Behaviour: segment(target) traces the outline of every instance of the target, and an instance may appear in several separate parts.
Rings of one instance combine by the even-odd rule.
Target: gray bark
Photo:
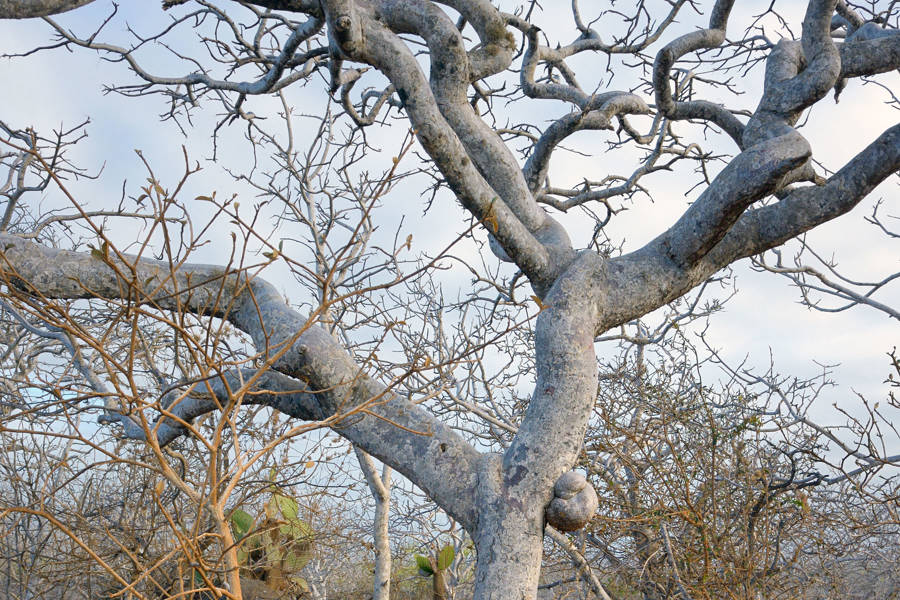
[[[112,254],[104,259],[91,254],[47,248],[8,234],[0,234],[3,279],[23,293],[65,299],[90,298],[119,299],[164,310],[189,310],[200,314],[224,317],[252,337],[259,352],[275,370],[287,376],[287,380],[277,377],[267,382],[278,391],[294,389],[301,393],[289,408],[306,418],[330,419],[335,431],[412,479],[441,506],[445,502],[456,507],[447,512],[467,528],[473,526],[476,513],[471,491],[475,486],[477,452],[455,432],[406,399],[386,391],[384,386],[365,375],[325,329],[289,308],[271,284],[219,267],[198,264],[172,273],[167,263]],[[307,390],[314,393],[316,404],[312,416],[303,409]],[[394,426],[401,423],[407,430]]]
[[[7,19],[19,19],[41,17],[57,14],[69,11],[93,2],[95,0],[0,0],[0,18]]]
[[[209,265],[184,265],[173,273],[165,263],[114,254],[102,257],[48,248],[7,233],[0,234],[0,270],[12,293],[63,299],[100,298],[163,310],[182,310],[223,318],[251,336],[269,371],[233,373],[193,386],[209,396],[174,391],[150,441],[163,444],[182,432],[190,419],[216,408],[208,397],[220,397],[249,380],[259,389],[290,394],[256,394],[252,402],[268,404],[296,418],[321,421],[368,453],[407,476],[472,535],[478,555],[474,595],[477,600],[535,599],[540,572],[546,508],[554,498],[554,486],[578,458],[597,390],[596,336],[675,300],[739,258],[761,253],[851,210],[872,189],[900,167],[900,125],[892,126],[828,180],[814,174],[809,144],[794,127],[802,111],[824,97],[843,78],[879,73],[900,67],[900,35],[862,35],[837,46],[829,34],[837,0],[810,0],[800,41],[782,41],[768,56],[765,87],[757,109],[745,125],[721,106],[702,101],[676,102],[669,84],[674,62],[691,53],[723,44],[732,1],[716,2],[708,28],[677,38],[658,52],[652,75],[657,112],[667,120],[699,119],[721,126],[741,150],[675,224],[638,251],[610,259],[590,250],[576,251],[562,227],[534,199],[545,178],[550,153],[565,138],[578,130],[607,128],[614,117],[649,111],[647,102],[632,94],[587,95],[573,85],[534,83],[534,64],[553,51],[539,49],[537,31],[528,29],[530,47],[523,70],[523,88],[529,96],[565,99],[579,107],[547,128],[524,170],[504,142],[471,106],[469,92],[472,81],[510,66],[517,43],[505,24],[512,21],[485,1],[447,1],[479,32],[481,47],[468,53],[459,29],[436,4],[407,0],[325,0],[320,11],[302,3],[256,3],[311,13],[310,21],[290,38],[295,46],[327,24],[332,65],[354,60],[378,68],[398,93],[418,140],[458,199],[498,244],[497,254],[514,262],[531,282],[544,307],[535,324],[536,385],[518,431],[503,454],[480,453],[430,413],[368,376],[324,328],[288,307],[272,285],[239,272]],[[294,49],[288,48],[260,84],[232,88],[243,94],[273,90]],[[400,34],[415,34],[429,47],[431,72],[427,75]],[[0,16],[30,16],[20,2],[2,2]],[[52,13],[51,3],[28,3],[33,15]],[[147,437],[137,423],[120,421],[132,437]],[[780,199],[763,207],[753,205],[778,191]],[[816,185],[790,189],[788,183],[813,180]],[[378,514],[378,528],[386,527],[386,512]],[[200,78],[190,84],[216,84]]]
[[[392,559],[390,547],[389,527],[391,468],[385,465],[380,476],[377,472],[375,465],[370,456],[356,446],[355,450],[359,463],[375,502],[375,511],[373,527],[375,562],[372,600],[390,600],[391,571]]]

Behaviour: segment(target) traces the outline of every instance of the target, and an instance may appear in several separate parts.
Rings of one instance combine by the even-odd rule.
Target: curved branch
[[[0,234],[0,274],[12,293],[48,298],[121,300],[138,305],[221,317],[251,336],[267,367],[306,384],[306,389],[293,388],[300,395],[269,399],[274,407],[294,411],[301,419],[308,416],[315,398],[318,419],[339,415],[344,418],[332,425],[335,431],[408,477],[469,531],[475,524],[475,507],[470,494],[475,485],[478,452],[455,432],[421,408],[400,397],[365,374],[329,333],[289,307],[273,285],[245,273],[209,265],[182,265],[174,272],[169,263],[119,254],[81,253],[44,247],[9,234]],[[184,398],[173,404],[187,416],[205,407],[201,401]],[[272,375],[267,381],[278,392],[294,382]]]
[[[900,30],[884,30],[876,28],[882,35],[865,39],[859,39],[855,38],[842,44],[839,49],[841,66],[840,77],[842,79],[879,74],[900,68]]]
[[[900,169],[900,124],[887,130],[822,185],[798,188],[788,194],[778,203],[745,211],[710,250],[689,268],[679,265],[668,253],[668,234],[664,234],[637,251],[609,260],[607,266],[596,273],[595,278],[610,291],[603,300],[602,315],[598,322],[598,331],[603,331],[639,317],[679,297],[723,268],[740,259],[762,253],[851,210],[880,183]]]
[[[304,55],[303,68],[282,78],[286,68],[297,63],[295,54],[301,43],[309,39],[322,29],[325,21],[312,15],[308,20],[296,26],[284,44],[281,53],[271,61],[271,65],[266,73],[253,82],[239,82],[216,79],[205,73],[197,72],[178,77],[163,77],[154,75],[144,69],[133,55],[133,51],[110,44],[95,42],[93,38],[81,39],[50,19],[45,19],[66,42],[79,46],[118,55],[127,62],[135,74],[150,84],[169,86],[183,85],[187,86],[200,85],[210,89],[229,91],[250,95],[257,95],[279,90],[294,82],[309,76],[315,68],[316,62],[323,52],[319,50],[314,50]]]
[[[669,81],[672,67],[677,60],[688,53],[703,49],[715,48],[724,42],[727,21],[735,0],[718,0],[713,9],[710,19],[709,28],[686,34],[667,44],[656,56],[653,71],[653,85],[657,110],[667,118],[673,120],[700,119],[712,122],[720,127],[743,149],[742,140],[744,125],[729,111],[723,106],[706,101],[697,101],[679,102],[674,99]]]
[[[534,150],[523,168],[524,175],[532,192],[537,191],[546,178],[551,155],[559,143],[577,131],[586,130],[613,129],[611,122],[613,117],[626,114],[645,114],[649,112],[649,108],[639,96],[623,92],[609,92],[595,96],[583,110],[574,111],[555,121],[546,129],[534,146]]]
[[[240,397],[240,404],[268,406],[295,418],[308,421],[320,420],[322,416],[316,397],[304,383],[277,372],[269,370],[261,372],[251,369],[245,369],[240,371],[217,374],[202,380],[183,383],[165,393],[160,401],[161,413],[158,419],[148,428],[132,416],[108,411],[101,419],[101,423],[119,423],[123,428],[123,436],[129,439],[146,441],[149,432],[161,446],[165,446],[181,436],[189,433],[189,424],[197,417],[219,410],[228,405],[236,392],[248,381],[254,381],[254,386]]]
[[[369,54],[358,56],[388,75],[401,97],[405,97],[409,115],[418,131],[427,124],[446,123],[453,135],[441,135],[458,139],[465,152],[458,152],[455,160],[464,166],[470,161],[518,222],[530,235],[512,241],[498,226],[489,231],[504,250],[498,256],[512,259],[532,281],[539,295],[543,294],[575,256],[571,242],[564,228],[547,214],[536,202],[512,153],[500,137],[476,112],[469,102],[467,93],[471,78],[470,65],[460,32],[446,14],[431,3],[383,0],[378,5],[378,16],[389,26],[390,35],[372,25],[373,19],[366,19],[366,47]],[[426,90],[418,64],[396,34],[405,32],[413,33],[423,38],[430,50],[430,84]],[[421,107],[432,111],[431,102],[443,118],[438,121],[431,119],[424,122],[416,117],[413,108]],[[496,21],[496,37],[503,38],[506,46],[512,46],[512,36],[506,32],[501,21]],[[452,176],[458,165],[447,165],[450,170],[436,160],[441,171],[453,186]],[[536,266],[521,261],[523,250],[544,263]],[[407,69],[396,69],[397,58],[408,53],[410,57]],[[397,79],[411,77],[419,80],[403,86]],[[527,239],[532,242],[527,250],[521,243]],[[435,159],[435,154],[426,146],[429,153]]]
[[[681,268],[690,269],[699,261],[723,238],[734,223],[749,205],[780,187],[781,179],[793,169],[803,164],[812,153],[804,138],[794,131],[786,135],[763,142],[737,156],[717,177],[676,223],[665,233],[657,239],[666,254]]]
[[[471,24],[478,34],[481,44],[468,53],[471,81],[476,81],[500,72],[509,67],[516,49],[515,39],[506,31],[506,20],[502,13],[487,0],[437,0],[442,4],[449,6],[461,14],[466,21]]]
[[[466,148],[439,108],[438,102],[415,57],[403,41],[392,31],[373,19],[364,19],[365,54],[362,58],[383,72],[395,87],[414,126],[417,138],[432,159],[463,206],[475,216],[501,244],[506,252],[533,281],[550,280],[552,271],[550,254],[530,230],[485,179],[470,159]],[[520,170],[516,167],[516,172],[526,190]],[[460,78],[465,86],[468,80]],[[442,103],[451,100],[442,97]]]
[[[599,269],[602,259],[594,252],[584,251],[554,286],[536,322],[534,343],[536,372],[535,389],[518,430],[503,457],[503,469],[509,494],[522,499],[537,498],[541,507],[550,502],[550,495],[545,496],[560,476],[571,468],[582,446],[590,410],[596,398],[597,374],[593,327],[597,320],[596,290],[591,288],[591,275]]]
[[[459,138],[467,153],[481,174],[529,231],[535,232],[545,224],[547,215],[533,200],[515,158],[499,136],[476,113],[468,101],[467,92],[470,80],[468,59],[461,34],[446,14],[430,3],[389,2],[383,1],[380,14],[393,31],[414,33],[423,38],[428,46],[431,58],[430,87],[440,113]]]
[[[743,139],[746,148],[766,139],[783,135],[796,123],[801,111],[823,98],[836,84],[841,72],[841,57],[831,37],[830,26],[836,0],[810,0],[804,22],[801,42],[781,41],[767,59],[764,92],[757,109],[745,128]],[[797,179],[812,179],[811,165],[802,173],[798,173]]]
[[[824,183],[820,186],[808,186],[794,190],[778,203],[749,211],[740,218],[732,229],[707,258],[713,271],[737,259],[761,253],[851,210],[871,191],[888,177],[900,169],[900,125],[895,125],[887,130]]]
[[[362,69],[353,71],[344,71],[341,75],[351,73],[355,74],[341,85],[341,103],[347,113],[354,122],[361,127],[372,125],[375,121],[384,105],[399,107],[399,103],[392,97],[395,91],[394,86],[390,85],[380,92],[370,90],[363,94],[362,101],[364,106],[369,97],[375,97],[376,99],[372,107],[362,114],[354,106],[350,97],[350,92],[361,73]],[[365,110],[362,106],[360,110]]]
[[[275,10],[298,12],[320,16],[321,9],[319,0],[242,0],[249,4]]]
[[[553,99],[569,102],[583,108],[590,102],[591,96],[583,91],[574,81],[567,85],[559,83],[537,83],[535,79],[535,72],[541,60],[547,60],[552,53],[548,48],[540,45],[538,36],[541,29],[535,26],[530,26],[524,30],[528,45],[523,58],[523,62],[520,74],[520,83],[523,93],[530,98]],[[555,64],[561,61],[561,57],[557,60],[549,59]]]
[[[0,0],[0,19],[18,19],[43,17],[66,12],[91,3],[95,0]]]
[[[838,15],[840,15],[848,24],[850,29],[849,33],[851,34],[864,24],[864,19],[854,10],[848,6],[846,0],[838,0],[835,9]]]

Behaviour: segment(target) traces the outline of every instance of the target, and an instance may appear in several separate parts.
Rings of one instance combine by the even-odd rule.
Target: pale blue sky
[[[182,168],[181,145],[186,145],[192,158],[203,162],[204,171],[194,179],[188,196],[206,194],[215,188],[222,196],[243,191],[216,165],[201,160],[212,153],[208,139],[216,116],[209,108],[195,112],[195,126],[186,140],[171,124],[158,122],[165,105],[159,97],[131,99],[102,94],[103,84],[131,80],[124,65],[101,61],[94,53],[54,51],[14,60],[0,60],[0,79],[5,90],[0,117],[13,126],[32,126],[45,133],[63,123],[70,126],[90,115],[89,138],[77,146],[77,163],[92,169],[105,163],[102,179],[72,184],[79,198],[118,201],[125,178],[131,194],[147,174],[132,149],[140,148],[163,180],[174,180]],[[853,406],[854,390],[876,400],[887,393],[888,363],[886,353],[900,341],[900,324],[873,310],[860,307],[840,314],[822,314],[798,305],[799,294],[783,278],[751,272],[743,262],[735,268],[740,293],[728,303],[725,313],[714,318],[710,338],[735,362],[749,354],[751,364],[766,367],[772,351],[779,371],[805,377],[820,371],[815,362],[841,365],[833,370],[839,386],[825,392],[817,410],[824,419],[838,418],[829,405]],[[884,104],[885,90],[851,81],[837,106],[830,98],[816,106],[803,133],[810,139],[817,159],[836,168],[897,120],[898,111]],[[900,240],[888,240],[863,221],[877,198],[885,198],[884,215],[900,213],[896,178],[877,189],[856,211],[812,233],[810,239],[817,249],[835,257],[857,279],[879,279],[900,269]],[[687,177],[666,175],[646,180],[654,189],[653,203],[641,198],[609,225],[609,236],[626,240],[625,250],[637,248],[673,222],[686,206]],[[586,176],[598,180],[611,169],[626,168],[630,159],[598,153],[608,132],[589,132],[574,137],[567,145],[596,153],[590,157],[560,152],[552,171],[555,183],[576,183]],[[443,223],[459,221],[461,212],[454,206],[440,206],[424,217],[413,189],[410,196],[398,195],[394,217],[404,213],[416,241],[437,240]],[[49,27],[39,21],[0,23],[4,51],[22,51],[49,38]],[[144,32],[152,31],[152,22],[167,18],[155,3],[124,3],[121,9]],[[109,3],[101,1],[59,19],[83,34],[109,10]],[[221,147],[223,165],[246,160],[246,147],[236,143]],[[404,130],[397,126],[394,140],[384,137],[385,155],[371,159],[387,164]],[[576,241],[586,240],[585,218],[567,217]],[[308,92],[297,92],[301,102],[326,102],[320,86],[311,86]],[[735,24],[767,2],[742,3],[730,22]],[[216,263],[224,250],[213,243],[197,256],[202,260]],[[900,285],[895,285],[880,296],[882,303],[900,306]],[[747,81],[746,107],[752,107],[758,96],[753,79]],[[891,88],[900,90],[900,76],[893,72],[880,79]],[[254,98],[251,110],[260,114],[274,103]],[[61,202],[59,195],[51,190],[44,199],[49,206]],[[623,76],[612,81],[615,88],[629,87]],[[801,13],[800,2],[786,4],[789,12]],[[225,227],[213,239],[228,240]],[[119,22],[110,33],[114,37],[122,34]],[[268,279],[279,278],[277,269],[266,272]],[[176,74],[165,71],[165,65],[156,62],[160,73]],[[534,116],[543,120],[554,112]],[[238,127],[228,134],[238,138]],[[469,278],[461,272],[461,284]]]

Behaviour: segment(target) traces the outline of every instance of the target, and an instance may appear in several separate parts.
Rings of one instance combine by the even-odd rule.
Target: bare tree
[[[813,417],[815,401],[830,384],[828,369],[809,379],[781,376],[772,368],[760,375],[743,365],[737,368],[722,364],[716,352],[703,356],[680,331],[659,344],[648,345],[645,339],[623,343],[622,352],[602,372],[600,393],[586,441],[583,462],[601,493],[600,514],[585,530],[584,551],[607,584],[645,598],[696,597],[760,598],[784,594],[797,598],[818,597],[817,582],[840,580],[846,572],[867,563],[876,570],[879,564],[865,548],[895,546],[896,522],[890,515],[898,500],[895,468],[898,457],[882,453],[889,445],[891,422],[863,399],[844,423],[823,427]],[[719,364],[729,376],[723,386],[704,383],[704,362]],[[816,561],[844,558],[846,570],[822,568]]]
[[[69,193],[66,179],[78,173],[59,157],[67,135],[45,141],[34,132],[3,125],[6,216],[0,242],[4,305],[10,336],[41,340],[43,350],[22,357],[16,342],[8,350],[26,377],[10,377],[16,419],[42,402],[78,413],[102,409],[101,422],[145,443],[162,475],[210,516],[221,557],[220,580],[204,582],[219,594],[241,598],[238,550],[225,514],[237,479],[280,439],[327,427],[412,481],[470,535],[477,553],[474,598],[536,598],[547,526],[574,532],[589,523],[599,503],[590,480],[574,471],[597,400],[599,370],[595,347],[659,308],[685,306],[680,300],[738,260],[760,255],[850,211],[900,167],[900,125],[894,124],[833,172],[820,165],[800,128],[809,109],[863,78],[876,84],[900,67],[899,7],[893,1],[855,6],[843,0],[809,0],[799,29],[784,21],[779,42],[757,21],[742,31],[729,23],[734,0],[719,0],[707,8],[706,27],[679,32],[678,18],[699,5],[691,1],[635,2],[632,10],[570,5],[577,38],[562,45],[541,27],[541,11],[534,1],[506,12],[484,0],[259,0],[229,3],[170,1],[170,23],[154,34],[135,32],[129,46],[104,41],[111,17],[85,36],[47,17],[56,39],[42,48],[90,49],[127,66],[138,81],[112,88],[123,95],[163,95],[169,119],[186,128],[196,108],[213,101],[222,117],[214,132],[214,151],[233,123],[242,125],[252,165],[233,176],[281,206],[276,218],[296,225],[303,237],[276,244],[259,226],[261,208],[204,195],[215,214],[209,223],[195,223],[185,189],[196,168],[185,153],[184,177],[171,183],[151,172],[139,196],[95,210]],[[426,188],[429,202],[448,202],[446,190],[465,210],[460,241],[485,235],[495,258],[460,259],[456,245],[408,260],[413,238],[398,234],[389,248],[372,243],[376,210],[398,182],[408,179]],[[698,169],[698,189],[676,223],[637,250],[620,253],[604,229],[630,197],[646,192],[655,173],[689,165]],[[634,170],[623,175],[586,173],[575,187],[556,186],[552,158],[577,131],[616,129],[611,151],[642,150]],[[896,316],[898,311],[875,298],[895,277],[867,283],[826,270],[758,259],[758,264],[789,276],[811,301],[819,291]],[[645,535],[650,591],[690,598],[693,577],[676,555],[683,533],[662,522]],[[185,435],[216,458],[209,470],[227,472],[199,496],[170,468],[164,446]],[[245,454],[234,428],[248,406],[267,406],[303,423]],[[294,140],[290,91],[303,83],[325,81],[315,134],[306,152]],[[732,483],[750,499],[752,529],[776,490],[803,487],[780,463],[757,477]],[[372,138],[398,118],[411,133],[379,175],[357,166],[371,154]],[[190,258],[214,223],[224,218],[239,231],[221,266],[194,264]],[[890,452],[854,449],[824,430],[817,432],[860,463],[846,478],[899,462]],[[65,215],[43,215],[22,201],[30,189],[59,190],[72,204]],[[52,15],[85,2],[0,2],[0,17]],[[272,263],[285,264],[310,294],[288,302],[264,276]],[[446,301],[435,278],[452,264],[474,280],[463,301]],[[566,107],[547,124],[513,124],[505,105]],[[125,219],[144,223],[138,242],[120,250],[107,225]],[[523,343],[532,349],[491,374],[485,351]],[[586,243],[573,243],[563,223],[567,211],[581,211],[594,229]],[[161,47],[190,72],[163,76],[143,52]],[[606,90],[609,81],[583,85],[600,70],[631,72],[630,91]],[[285,131],[275,133],[253,104],[275,98]],[[769,463],[793,451],[776,447],[771,457],[730,452],[727,461]],[[763,89],[738,90],[740,75],[765,70]],[[750,111],[728,108],[734,91],[750,93],[757,105]],[[662,432],[654,441],[678,463],[682,446]],[[736,560],[758,555],[752,532],[734,552]],[[191,54],[177,47],[184,30],[197,31]],[[874,212],[872,224],[890,236],[892,229]],[[125,587],[128,582],[110,565],[109,575]],[[594,65],[594,73],[575,73],[583,64]],[[414,153],[421,163],[404,172]],[[329,93],[342,111],[332,115]]]

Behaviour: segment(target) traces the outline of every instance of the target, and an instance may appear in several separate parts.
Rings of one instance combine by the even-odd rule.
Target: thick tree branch
[[[728,234],[708,256],[709,265],[703,268],[718,270],[733,261],[760,253],[780,245],[792,238],[850,211],[870,192],[886,178],[900,170],[900,125],[895,125],[887,130],[824,183],[820,186],[808,186],[794,190],[778,203],[752,210],[743,215]]]
[[[431,3],[396,1],[383,1],[380,6],[380,14],[393,31],[414,33],[422,38],[428,46],[431,57],[430,74],[430,86],[439,110],[458,137],[481,174],[528,229],[534,231],[541,227],[546,219],[546,214],[532,199],[514,157],[498,135],[476,113],[468,101],[468,90],[470,81],[468,60],[462,36],[454,24],[444,12]]]
[[[161,415],[152,423],[144,424],[134,416],[107,411],[100,421],[106,423],[119,423],[123,428],[123,435],[128,439],[147,440],[150,433],[160,446],[165,446],[181,436],[188,434],[190,423],[198,417],[231,405],[236,392],[252,379],[255,384],[239,397],[242,405],[268,406],[295,418],[307,421],[317,421],[323,416],[316,397],[304,383],[272,370],[260,372],[251,369],[217,374],[203,380],[186,383],[169,390],[160,401]]]
[[[595,298],[600,295],[600,290],[590,287],[591,276],[599,267],[601,260],[594,252],[584,251],[548,294],[544,308],[538,317],[535,329],[535,359],[537,379],[534,392],[518,431],[504,456],[503,465],[506,481],[517,497],[528,498],[540,494],[550,494],[546,484],[553,484],[562,474],[570,469],[581,447],[590,407],[594,401],[597,376],[596,362],[593,347],[593,325],[597,319]],[[550,447],[558,449],[553,454],[545,451]],[[548,496],[541,506],[550,501]]]
[[[85,299],[123,300],[134,304],[222,317],[251,336],[263,359],[274,369],[295,380],[306,382],[307,389],[295,389],[298,396],[259,396],[277,408],[295,412],[298,417],[310,416],[312,394],[318,403],[318,419],[339,415],[347,417],[333,425],[334,430],[408,477],[467,529],[475,526],[475,505],[470,501],[479,454],[454,431],[417,406],[400,397],[365,375],[329,333],[288,307],[274,287],[257,278],[211,265],[183,265],[174,273],[168,263],[115,254],[83,253],[47,248],[12,235],[0,234],[0,272],[7,285],[23,294],[56,299]],[[183,398],[174,404],[187,418],[209,407],[202,399]],[[292,382],[273,375],[267,381],[277,393],[291,388]],[[209,381],[215,391],[215,378]]]
[[[442,4],[452,7],[476,30],[481,43],[468,53],[471,80],[475,81],[500,72],[509,67],[516,49],[515,41],[506,29],[506,19],[489,0],[437,0]]]
[[[877,37],[848,41],[839,46],[841,66],[840,77],[842,79],[879,74],[900,68],[900,30],[877,30],[884,33]]]
[[[375,20],[365,19],[365,61],[375,66],[389,78],[403,100],[418,139],[433,160],[460,201],[488,230],[501,244],[507,254],[534,281],[544,281],[551,277],[552,269],[549,253],[485,179],[473,163],[459,137],[441,113],[437,100],[411,51],[396,34]]]
[[[593,325],[597,320],[597,297],[602,291],[593,287],[592,275],[599,270],[601,259],[593,251],[583,251],[557,281],[546,296],[546,303],[537,320],[535,331],[535,361],[537,378],[535,388],[518,431],[503,455],[485,454],[480,465],[478,481],[479,528],[474,538],[478,556],[489,556],[502,564],[538,565],[540,561],[545,509],[553,497],[553,486],[573,465],[581,449],[589,415],[596,398],[597,368],[593,345]],[[487,561],[478,560],[475,581],[476,589],[497,589],[514,590],[517,597],[534,597],[525,590],[536,590],[540,570],[533,567],[517,571],[509,569],[496,573]]]
[[[888,177],[900,169],[900,125],[895,125],[886,131],[822,185],[802,187],[793,191],[778,203],[745,211],[717,243],[697,262],[686,268],[671,259],[668,249],[678,238],[669,241],[668,234],[659,237],[640,250],[608,261],[594,276],[608,293],[602,300],[598,331],[603,331],[635,319],[679,297],[734,261],[764,252],[851,210],[872,190]]]
[[[300,12],[313,15],[320,16],[321,8],[319,0],[243,0],[250,4],[274,10],[279,10],[291,12]]]
[[[562,227],[547,215],[535,201],[515,158],[496,132],[482,120],[468,101],[467,91],[471,79],[468,68],[468,58],[461,34],[446,14],[430,3],[414,3],[386,0],[379,5],[379,14],[393,31],[414,33],[422,37],[428,45],[431,57],[430,87],[440,113],[465,148],[465,154],[456,160],[471,159],[480,174],[525,227],[541,243],[549,254],[550,270],[534,280],[539,289],[546,289],[558,273],[574,256],[571,243]],[[502,21],[497,20],[495,27],[501,27],[496,36],[504,38],[504,46],[513,47],[512,36],[506,32]],[[495,234],[506,255],[516,260],[515,253],[509,251],[501,235]],[[422,100],[427,102],[429,97],[422,94]],[[526,272],[531,278],[533,273]]]
[[[657,110],[667,118],[674,120],[701,119],[715,123],[733,138],[739,147],[743,148],[742,137],[744,126],[732,113],[722,106],[708,101],[694,101],[684,102],[676,101],[672,93],[670,82],[671,69],[677,60],[688,53],[703,49],[715,48],[724,42],[727,21],[735,0],[718,0],[712,11],[708,28],[683,35],[665,46],[656,56],[653,71],[653,83]]]
[[[804,138],[794,131],[786,135],[763,142],[744,152],[731,161],[676,223],[658,239],[666,254],[681,268],[689,269],[705,256],[710,249],[717,244],[749,205],[779,188],[783,177],[793,169],[803,164],[811,154],[809,146]]]
[[[835,86],[841,71],[841,57],[831,38],[830,25],[836,0],[810,0],[803,24],[802,42],[781,41],[767,59],[764,92],[757,109],[744,131],[743,140],[745,147],[749,147],[763,140],[783,135],[796,123],[801,111],[821,99]],[[798,178],[810,178],[812,172],[808,169],[802,173],[797,173]]]
[[[95,0],[0,0],[0,19],[17,19],[41,17],[57,14],[69,11],[93,2]]]
[[[612,129],[612,120],[615,116],[627,114],[647,114],[650,109],[642,99],[636,95],[623,92],[609,92],[594,96],[582,110],[574,111],[555,121],[545,130],[535,145],[531,155],[523,168],[524,175],[531,191],[536,192],[546,179],[552,153],[563,140],[577,131],[585,130]]]

